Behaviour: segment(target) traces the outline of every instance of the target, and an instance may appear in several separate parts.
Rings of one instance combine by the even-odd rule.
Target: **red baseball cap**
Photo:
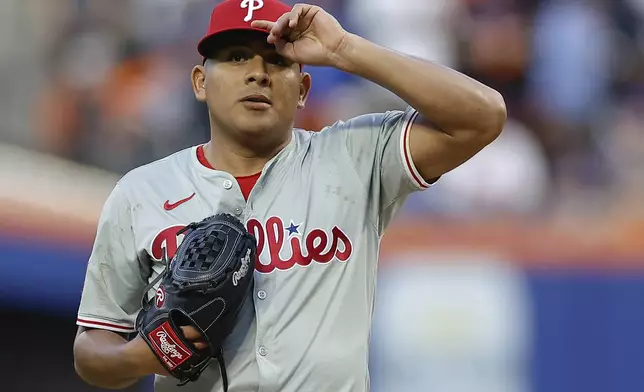
[[[264,20],[275,21],[285,13],[291,11],[291,6],[277,0],[224,0],[215,7],[211,15],[208,31],[198,44],[197,48],[199,53],[205,58],[207,58],[215,38],[220,33],[238,30],[251,30],[263,32],[268,34],[268,30],[251,27],[252,20]]]

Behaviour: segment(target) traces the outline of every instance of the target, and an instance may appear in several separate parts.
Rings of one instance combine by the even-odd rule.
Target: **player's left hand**
[[[291,11],[282,15],[277,21],[257,20],[252,22],[252,26],[270,31],[267,41],[275,45],[279,54],[296,63],[323,66],[334,66],[339,51],[348,33],[342,27],[335,18],[320,7],[306,4],[296,4]]]

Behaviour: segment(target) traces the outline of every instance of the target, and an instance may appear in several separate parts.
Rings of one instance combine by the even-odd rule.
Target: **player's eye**
[[[250,56],[245,52],[240,50],[230,51],[228,58],[229,61],[237,63],[242,62],[248,60]]]

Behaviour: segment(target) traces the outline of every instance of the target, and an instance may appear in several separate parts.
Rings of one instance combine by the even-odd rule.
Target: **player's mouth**
[[[269,108],[272,106],[272,102],[269,98],[262,94],[252,94],[242,98],[241,102],[245,104],[248,108],[256,110],[264,110]]]

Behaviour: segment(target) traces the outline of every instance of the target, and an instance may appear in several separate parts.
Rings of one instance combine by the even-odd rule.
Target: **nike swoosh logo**
[[[192,199],[195,195],[195,193],[193,193],[193,194],[185,198],[172,203],[168,200],[164,203],[164,206],[163,206],[166,211],[169,211],[174,209],[180,205]]]

